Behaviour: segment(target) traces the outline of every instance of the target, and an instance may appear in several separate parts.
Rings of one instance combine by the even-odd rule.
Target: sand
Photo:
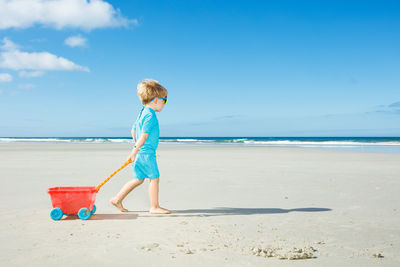
[[[66,216],[60,221],[50,220],[51,202],[46,188],[57,186],[96,186],[123,163],[129,151],[128,144],[0,144],[1,210],[0,260],[4,266],[111,266],[288,266],[400,266],[400,154],[343,151],[311,148],[279,147],[160,145],[158,162],[160,171],[160,205],[173,211],[171,215],[149,215],[148,181],[136,189],[123,202],[129,213],[120,213],[108,201],[131,177],[131,166],[127,167],[109,181],[96,196],[97,212],[87,221],[78,220],[76,216]]]

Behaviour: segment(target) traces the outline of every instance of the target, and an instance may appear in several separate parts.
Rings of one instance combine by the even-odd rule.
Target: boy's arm
[[[134,150],[136,150],[138,151],[140,148],[145,142],[149,135],[148,133],[142,133],[140,137],[135,144],[136,148],[136,149],[134,147]]]
[[[145,142],[148,137],[148,134],[146,133],[142,133],[140,137],[136,143],[136,145],[135,143],[136,148],[133,148],[132,151],[128,157],[127,160],[131,161],[129,162],[134,162],[137,153],[140,149],[140,148]]]
[[[131,132],[132,138],[134,142],[135,143],[136,143],[135,132],[136,131],[132,129]]]

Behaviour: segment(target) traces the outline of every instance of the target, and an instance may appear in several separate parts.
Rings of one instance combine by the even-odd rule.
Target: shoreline
[[[193,147],[228,147],[245,148],[249,147],[268,148],[279,148],[308,149],[312,149],[334,151],[345,151],[349,152],[370,153],[400,154],[400,147],[386,146],[383,145],[379,146],[324,146],[312,145],[308,146],[292,145],[265,145],[255,144],[213,143],[194,144],[188,143],[160,143],[159,148],[164,146],[179,147],[186,147],[184,146]],[[39,142],[31,143],[18,142],[14,143],[0,143],[0,147],[3,146],[15,146],[13,145],[22,146],[56,146],[71,145],[75,146],[79,145],[96,146],[103,146],[101,145],[111,146],[115,145],[116,147],[121,146],[129,147],[132,146],[132,143],[84,143],[74,142],[68,143],[62,142],[56,143],[58,142],[44,143]]]

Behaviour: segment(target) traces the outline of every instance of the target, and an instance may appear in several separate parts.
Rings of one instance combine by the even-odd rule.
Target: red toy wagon
[[[47,191],[50,195],[52,203],[53,209],[50,213],[50,217],[54,220],[59,220],[65,215],[77,214],[80,219],[85,220],[89,219],[92,214],[94,214],[96,207],[94,204],[96,195],[99,190],[109,179],[126,166],[132,161],[128,160],[117,170],[113,173],[105,180],[101,184],[96,187],[57,187],[49,188]]]

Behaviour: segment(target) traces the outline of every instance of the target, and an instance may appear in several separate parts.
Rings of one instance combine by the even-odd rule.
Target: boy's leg
[[[117,195],[110,200],[111,204],[112,204],[117,207],[120,211],[125,212],[129,211],[122,206],[122,201],[134,188],[143,183],[144,179],[140,180],[135,178],[130,181],[129,181],[125,184]]]
[[[151,207],[149,212],[153,214],[168,214],[172,212],[159,206],[158,196],[159,194],[159,178],[155,178],[157,179],[150,179],[149,191],[149,195],[151,204]]]

